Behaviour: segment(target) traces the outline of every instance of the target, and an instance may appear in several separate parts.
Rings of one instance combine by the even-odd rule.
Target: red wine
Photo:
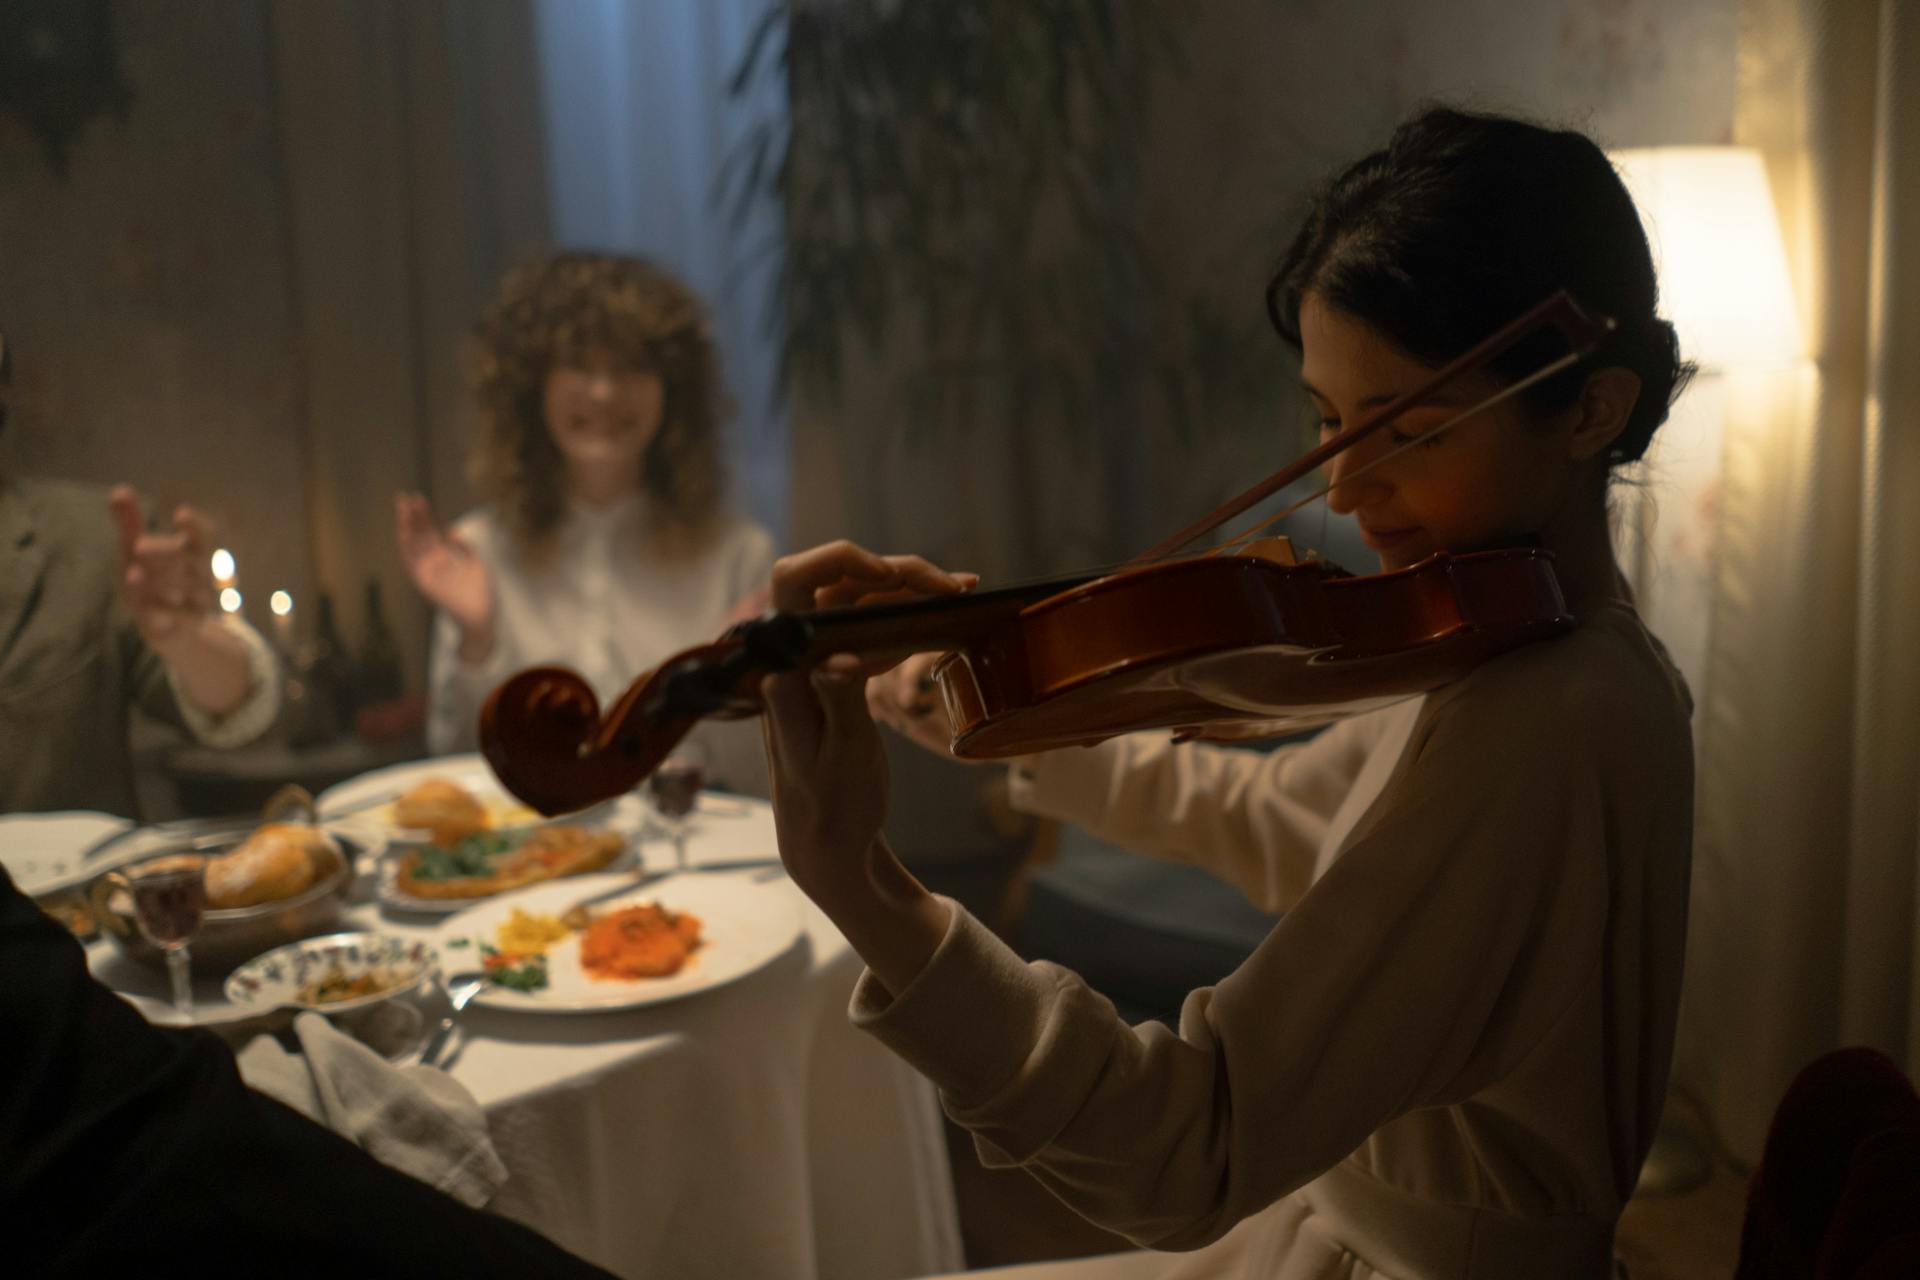
[[[684,818],[696,808],[698,794],[704,784],[704,770],[700,764],[679,761],[670,758],[656,769],[649,779],[649,786],[654,804],[662,816],[672,819]]]
[[[197,868],[164,870],[131,876],[130,880],[136,917],[142,932],[156,945],[165,946],[187,941],[200,926],[206,903],[203,871]]]

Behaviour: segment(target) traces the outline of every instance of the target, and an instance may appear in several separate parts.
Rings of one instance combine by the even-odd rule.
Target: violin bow
[[[1559,328],[1569,341],[1570,352],[1467,409],[1435,429],[1444,430],[1566,368],[1589,355],[1615,326],[1611,319],[1586,310],[1565,290],[1558,291],[1433,373],[1429,379],[1326,440],[1204,516],[1129,561],[1136,565],[1166,558],[1308,474],[1421,402],[1450,381],[1487,363],[1546,324]],[[1332,491],[1330,484],[1236,538],[1237,542]],[[1397,449],[1369,464],[1368,470],[1401,451]]]

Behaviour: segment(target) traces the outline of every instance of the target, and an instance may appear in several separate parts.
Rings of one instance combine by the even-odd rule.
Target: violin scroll
[[[478,737],[483,754],[505,789],[547,817],[578,810],[615,797],[639,785],[703,718],[737,718],[758,714],[757,682],[761,674],[797,664],[794,644],[804,645],[809,633],[799,619],[783,618],[748,624],[736,635],[682,652],[636,680],[604,714],[592,688],[578,673],[556,666],[534,667],[512,676],[493,691],[481,708]]]
[[[683,736],[691,720],[670,736],[621,731],[622,715],[609,715],[604,723],[597,697],[585,680],[573,671],[558,667],[535,667],[516,674],[492,691],[482,708],[479,723],[480,749],[503,786],[515,796],[548,817],[586,808],[636,787]],[[633,698],[631,694],[615,707],[616,712]]]

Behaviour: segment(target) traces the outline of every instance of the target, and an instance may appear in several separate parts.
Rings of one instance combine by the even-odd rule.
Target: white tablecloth
[[[846,1003],[861,963],[829,921],[782,880],[804,906],[804,937],[768,967],[736,983],[668,1004],[627,1011],[564,1016],[515,1014],[472,1007],[463,1016],[464,1040],[449,1070],[480,1102],[511,1178],[491,1207],[622,1276],[776,1277],[780,1280],[890,1280],[956,1270],[963,1264],[941,1122],[931,1086],[846,1022]],[[759,805],[745,821],[712,824],[692,841],[692,863],[772,853],[770,818]],[[96,942],[89,952],[96,974],[150,1010],[165,988],[159,977]],[[388,915],[367,903],[350,909],[346,926],[406,934],[432,931],[436,922]],[[222,1016],[216,983],[199,986],[210,1017]],[[664,843],[647,844],[650,865],[669,856]]]

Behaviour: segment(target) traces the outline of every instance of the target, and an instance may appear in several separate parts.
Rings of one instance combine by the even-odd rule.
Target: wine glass
[[[689,820],[697,808],[699,793],[704,785],[706,762],[705,753],[698,743],[684,742],[659,764],[647,780],[646,795],[649,809],[674,844],[676,870],[685,870],[687,865],[686,839]]]
[[[144,937],[163,950],[168,968],[174,1006],[183,1019],[191,1020],[193,1009],[189,941],[202,922],[206,904],[203,861],[196,859],[167,859],[165,865],[133,870],[131,874],[111,873],[132,898],[136,923]]]

